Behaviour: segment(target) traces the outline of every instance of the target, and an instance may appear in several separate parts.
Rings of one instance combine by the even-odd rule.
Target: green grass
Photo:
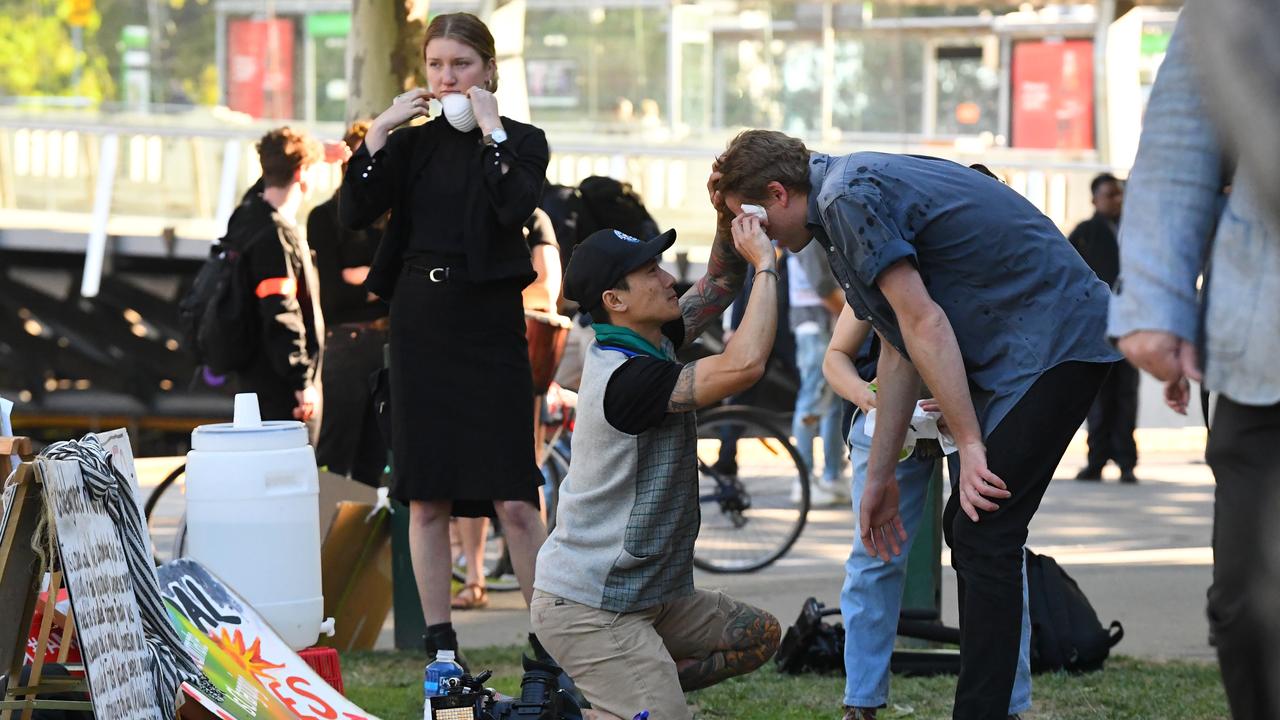
[[[1224,720],[1229,717],[1216,665],[1190,662],[1153,662],[1121,657],[1110,660],[1104,671],[1086,675],[1046,674],[1034,678],[1034,706],[1026,720]],[[816,718],[840,718],[843,677],[778,675],[771,664],[755,673],[688,696],[689,702],[697,706],[697,719],[733,718],[737,720],[812,720]],[[367,711],[387,720],[421,717],[422,707],[421,683],[424,660],[420,652],[347,653],[341,660],[347,696]],[[932,720],[949,718],[955,683],[954,676],[927,678],[894,678],[890,707],[879,714],[882,719]],[[507,694],[518,693],[521,647],[466,650],[470,667],[495,670],[490,685]]]

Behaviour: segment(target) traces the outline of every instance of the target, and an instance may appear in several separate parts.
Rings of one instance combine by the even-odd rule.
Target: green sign
[[[1162,29],[1158,30],[1149,30],[1142,33],[1140,44],[1140,54],[1145,57],[1165,53],[1169,44],[1172,32]]]
[[[147,26],[139,25],[126,25],[121,28],[119,41],[122,48],[126,50],[144,50],[148,49],[149,43],[149,31]]]
[[[350,34],[351,20],[349,13],[318,13],[306,15],[305,24],[306,34],[310,37],[316,38],[333,37],[344,37]]]

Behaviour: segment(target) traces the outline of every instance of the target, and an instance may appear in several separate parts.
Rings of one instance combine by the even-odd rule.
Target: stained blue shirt
[[[933,301],[945,312],[955,332],[983,436],[988,436],[1042,373],[1067,361],[1112,362],[1121,357],[1105,338],[1109,291],[1050,220],[1023,197],[999,181],[951,161],[928,157],[865,152],[837,157],[813,153],[810,163],[809,227],[827,250],[832,269],[856,315],[869,321],[899,352],[908,357],[896,316],[875,280],[899,260],[909,260],[917,269]]]

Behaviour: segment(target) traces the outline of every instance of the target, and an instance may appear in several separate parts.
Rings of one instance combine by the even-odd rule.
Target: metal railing
[[[195,258],[205,254],[209,242],[220,236],[240,194],[258,177],[259,167],[254,144],[269,125],[239,122],[210,113],[196,116],[0,117],[0,248],[87,252],[86,268],[96,273],[111,238],[113,253]],[[547,180],[572,186],[588,175],[607,175],[631,182],[662,226],[679,228],[681,247],[694,250],[708,243],[715,223],[703,189],[711,161],[723,149],[728,134],[675,144],[638,133],[585,132],[548,130],[553,152]],[[934,145],[878,138],[860,145],[854,141],[820,150],[836,153],[872,149],[940,155],[966,163],[983,162],[1064,229],[1091,214],[1088,182],[1099,172],[1112,169],[1091,162],[1066,160],[1056,154],[958,145]],[[314,174],[310,202],[321,202],[335,190],[342,178],[336,165]],[[320,137],[339,138],[342,128],[333,124],[310,127]]]

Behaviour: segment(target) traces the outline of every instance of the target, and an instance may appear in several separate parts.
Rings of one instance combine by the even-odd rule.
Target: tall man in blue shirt
[[[869,459],[858,530],[868,551],[887,561],[907,535],[899,511],[895,466],[922,380],[934,392],[960,452],[960,478],[944,514],[944,528],[958,578],[962,663],[952,717],[970,720],[1006,718],[1018,657],[1022,599],[1022,549],[1030,521],[1069,442],[1085,416],[1110,364],[1120,357],[1105,340],[1108,291],[1048,218],[1004,184],[948,160],[867,152],[838,157],[809,152],[802,142],[778,132],[751,130],[737,136],[717,162],[718,190],[733,213],[746,202],[766,208],[769,235],[794,252],[815,239],[825,248],[833,271],[856,315],[870,320],[883,343],[879,364],[878,423]]]

